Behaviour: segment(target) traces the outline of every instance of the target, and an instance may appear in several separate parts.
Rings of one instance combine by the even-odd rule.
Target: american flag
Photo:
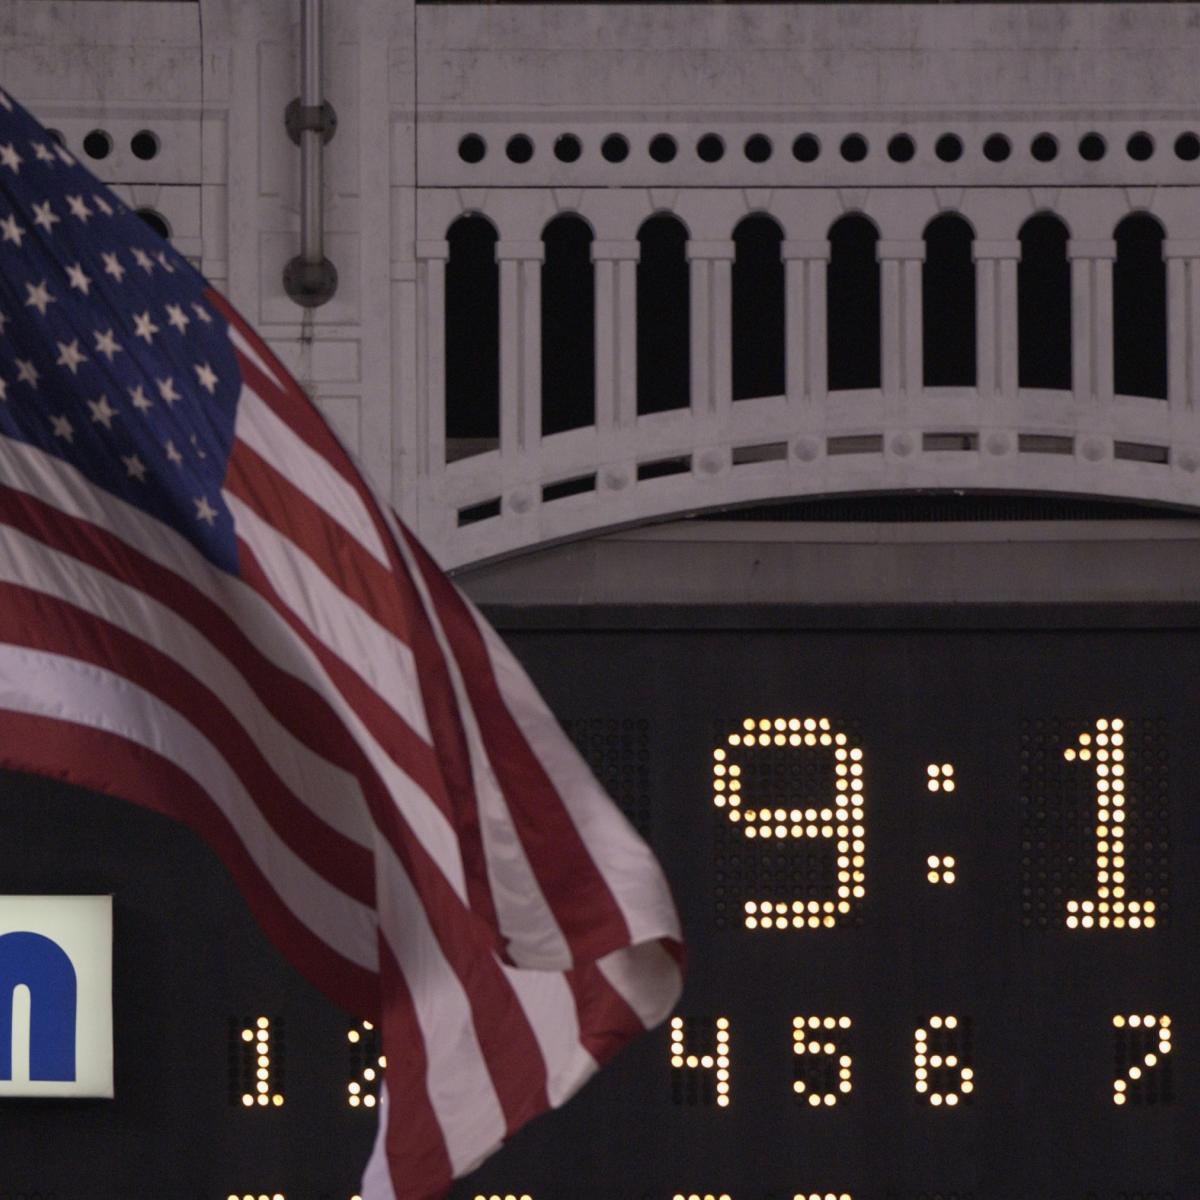
[[[679,998],[682,952],[676,912],[657,863],[595,781],[501,641],[373,492],[297,384],[224,298],[10,98],[0,91],[0,763],[111,793],[184,820],[220,853],[259,921],[290,961],[340,1006],[380,1024],[387,1071],[378,1138],[363,1181],[366,1200],[437,1197],[533,1115],[561,1103],[630,1038],[661,1020]]]

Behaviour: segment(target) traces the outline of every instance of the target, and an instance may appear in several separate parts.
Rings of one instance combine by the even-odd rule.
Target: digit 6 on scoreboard
[[[744,903],[744,924],[747,929],[832,928],[865,896],[864,754],[861,746],[853,745],[845,732],[834,729],[829,717],[748,718],[713,751],[713,803],[748,840],[824,839],[836,843],[836,898],[751,899]],[[788,795],[786,807],[743,793],[743,785],[776,759],[815,753],[832,759],[832,793],[825,796]]]

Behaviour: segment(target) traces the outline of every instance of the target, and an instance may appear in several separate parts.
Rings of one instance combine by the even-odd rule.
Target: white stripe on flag
[[[377,854],[377,887],[380,927],[408,985],[425,1044],[427,1060],[427,1092],[442,1132],[455,1176],[472,1168],[504,1138],[506,1123],[475,1030],[469,1000],[458,977],[442,952],[429,922],[428,914],[401,864],[383,848]]]
[[[307,553],[227,490],[223,495],[233,514],[238,534],[253,551],[276,593],[304,626],[362,678],[423,741],[430,743],[430,735],[411,649],[388,631],[329,580]]]
[[[526,970],[504,964],[503,969],[527,1016],[547,1067],[547,1096],[552,1107],[557,1107],[578,1089],[598,1068],[596,1061],[580,1042],[580,1030],[574,994],[562,972]]]
[[[174,609],[161,604],[145,593],[10,528],[0,530],[0,582],[17,584],[62,599],[146,642],[174,661],[215,694],[245,731],[284,783],[311,811],[337,832],[369,849],[373,844],[373,832],[357,779],[311,750],[282,727],[235,666]]]
[[[296,918],[337,954],[373,972],[379,970],[374,911],[338,891],[279,840],[214,745],[177,712],[123,676],[65,657],[14,646],[0,646],[0,708],[64,720],[116,734],[173,762],[194,779],[230,823],[255,864]]]
[[[573,954],[552,910],[545,897],[523,847],[507,803],[486,752],[475,715],[455,657],[419,567],[401,535],[394,539],[436,636],[450,676],[468,744],[476,792],[478,815],[490,886],[500,931],[506,940],[511,958],[521,966],[562,970],[572,966]]]
[[[385,568],[390,568],[387,553],[369,513],[355,490],[322,456],[313,450],[249,387],[243,386],[237,409],[235,436],[245,443],[289,481],[303,481],[303,491],[335,522]]]

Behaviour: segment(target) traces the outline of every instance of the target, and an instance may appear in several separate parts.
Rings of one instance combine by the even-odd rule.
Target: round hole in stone
[[[1145,161],[1152,157],[1155,147],[1154,139],[1144,131],[1138,131],[1131,135],[1126,141],[1126,151],[1129,157],[1137,161]]]
[[[747,139],[744,145],[744,153],[747,160],[754,163],[762,163],[769,160],[773,152],[773,146],[769,138],[761,134],[754,134]]]
[[[157,156],[161,147],[160,140],[156,134],[149,130],[141,130],[132,137],[130,147],[134,156],[140,160],[147,161]]]
[[[90,132],[83,138],[83,148],[86,154],[91,158],[98,160],[104,159],[111,153],[113,146],[112,138],[106,131],[97,129]]]
[[[859,134],[851,134],[843,138],[840,147],[840,152],[843,159],[849,162],[860,162],[867,156],[868,146],[865,138]]]
[[[1058,156],[1058,142],[1050,133],[1043,133],[1038,135],[1033,139],[1030,149],[1032,157],[1037,161],[1045,163],[1052,161]]]
[[[987,137],[983,146],[983,152],[986,159],[996,163],[1006,161],[1011,155],[1011,142],[1004,134],[996,133]]]
[[[820,151],[820,144],[817,138],[808,132],[795,137],[792,149],[793,155],[798,161],[806,163],[813,162],[818,158]]]
[[[486,144],[483,138],[477,134],[472,133],[464,136],[460,141],[458,147],[458,153],[461,160],[469,164],[475,164],[481,161],[486,153]]]
[[[888,141],[887,151],[889,158],[896,162],[908,162],[912,160],[916,151],[915,143],[911,136],[904,134],[897,134]]]
[[[707,133],[700,138],[696,145],[697,156],[703,161],[709,163],[715,163],[723,157],[725,150],[725,146],[722,138],[714,133]]]
[[[654,135],[649,144],[649,153],[654,162],[665,163],[671,162],[677,155],[677,144],[674,138],[667,134],[660,134]]]
[[[519,164],[527,163],[533,157],[534,149],[532,140],[526,134],[516,134],[509,138],[505,148],[507,157],[513,162]]]
[[[1080,139],[1078,146],[1078,152],[1085,161],[1093,162],[1100,161],[1105,155],[1107,148],[1104,138],[1096,132],[1089,132]]]
[[[963,153],[963,144],[961,138],[951,133],[940,135],[935,145],[935,153],[940,160],[946,162],[954,162],[959,160]]]
[[[616,133],[607,136],[604,140],[601,147],[601,153],[605,160],[612,163],[618,163],[624,161],[629,155],[629,143],[625,137]]]
[[[580,139],[573,134],[567,133],[559,136],[554,142],[554,153],[557,159],[563,162],[575,162],[580,158],[582,151]]]

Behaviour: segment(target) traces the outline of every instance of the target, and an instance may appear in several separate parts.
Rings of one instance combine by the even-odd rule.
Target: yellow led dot
[[[814,1093],[809,1095],[808,1102],[811,1106],[816,1107],[820,1105],[821,1101],[820,1096]]]
[[[1126,1096],[1122,1093],[1118,1092],[1113,1095],[1113,1102],[1118,1105],[1124,1105],[1126,1101]]]
[[[946,1103],[950,1106],[955,1106],[958,1102],[958,1095],[955,1093],[949,1093],[946,1097]]]
[[[974,1084],[969,1080],[965,1080],[960,1084],[961,1092],[968,1094],[973,1092]]]
[[[279,1094],[272,1095],[272,1104],[277,1107],[283,1106],[284,1101],[284,1097]]]
[[[257,1104],[261,1106],[266,1106],[268,1103],[268,1097],[265,1095],[259,1095],[257,1098]]]
[[[1142,1074],[1141,1068],[1136,1065],[1129,1067],[1128,1073],[1129,1077],[1134,1080],[1140,1079]]]
[[[254,1035],[252,1029],[243,1029],[241,1035],[243,1040],[247,1042],[254,1040]]]
[[[265,1017],[259,1017],[256,1022],[257,1027],[260,1029],[267,1029],[269,1026],[269,1020]]]
[[[943,1098],[940,1093],[933,1093],[930,1097],[930,1103],[936,1106],[940,1106]]]
[[[973,1079],[973,1069],[968,1067],[963,1067],[960,1073],[962,1079],[968,1081]]]
[[[944,1018],[944,1023],[946,1028],[952,1029],[957,1027],[958,1022],[956,1017],[952,1015],[949,1015]]]
[[[249,1107],[253,1105],[254,1101],[254,1097],[249,1094],[243,1094],[242,1099],[243,1105]]]
[[[358,1031],[352,1029],[347,1032],[348,1041],[352,1043],[356,1043],[360,1041],[360,1035]]]

